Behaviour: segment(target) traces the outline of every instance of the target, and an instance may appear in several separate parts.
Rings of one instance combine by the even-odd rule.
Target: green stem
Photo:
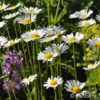
[[[49,4],[47,4],[47,8],[48,14],[48,25],[50,25],[50,9]]]
[[[55,16],[55,20],[57,18],[59,9],[60,4],[60,0],[58,2],[58,3]]]
[[[75,80],[77,80],[77,74],[76,67],[75,54],[75,48],[73,43],[73,54],[74,66],[75,76]]]

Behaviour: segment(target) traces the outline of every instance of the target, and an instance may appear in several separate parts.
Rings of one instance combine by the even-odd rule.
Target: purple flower
[[[20,73],[20,67],[23,60],[23,56],[24,56],[22,52],[20,51],[21,52],[17,52],[13,50],[14,51],[6,51],[4,58],[4,60],[2,64],[3,69],[3,73],[4,75],[8,75],[11,77],[9,78],[4,79],[3,89],[6,90],[12,91],[15,90],[19,90],[21,88],[20,79],[19,81]]]
[[[6,78],[5,80],[4,78],[3,90],[7,91],[11,91],[18,90],[22,87],[21,86],[20,82],[16,81],[13,81],[8,78]]]

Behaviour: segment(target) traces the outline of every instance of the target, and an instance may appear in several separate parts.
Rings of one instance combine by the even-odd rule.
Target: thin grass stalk
[[[75,46],[73,42],[73,54],[74,66],[75,76],[75,80],[77,80],[77,74],[76,67],[75,54]]]
[[[54,100],[57,100],[57,92],[55,87],[54,92]]]
[[[16,27],[15,22],[13,23],[14,25],[14,27],[16,38],[18,38]],[[19,45],[18,43],[18,52],[20,50]]]
[[[58,2],[58,3],[55,16],[55,20],[57,18],[60,5],[60,0]]]
[[[47,8],[48,16],[48,25],[50,25],[50,9],[49,4],[47,4]]]

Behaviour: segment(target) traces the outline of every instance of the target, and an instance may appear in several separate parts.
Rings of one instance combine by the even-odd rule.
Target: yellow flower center
[[[53,54],[51,53],[46,53],[44,56],[45,59],[49,59],[53,57]]]
[[[97,42],[95,43],[96,47],[100,47],[100,42]]]
[[[32,9],[27,9],[26,11],[28,12],[32,12],[34,10]]]
[[[32,33],[30,36],[30,38],[34,38],[40,36],[36,33]]]
[[[93,68],[96,66],[94,64],[90,64],[90,67]]]
[[[74,92],[79,93],[81,91],[80,87],[76,86],[74,86],[74,88],[73,86],[71,90]]]
[[[33,79],[34,78],[28,78],[28,82],[31,82]]]
[[[10,46],[14,45],[15,43],[16,42],[12,41],[10,42]]]
[[[56,34],[58,35],[62,33],[57,32]]]
[[[12,6],[9,8],[15,8],[17,6]]]
[[[0,5],[0,9],[3,9],[5,7],[1,6]]]
[[[72,37],[67,39],[70,41],[75,41],[77,39],[74,37]]]
[[[27,23],[31,21],[31,19],[29,18],[25,18],[24,17],[23,22]]]
[[[85,26],[89,26],[91,24],[88,22],[84,22],[83,25]]]
[[[56,85],[57,83],[57,81],[55,80],[51,80],[50,83],[50,85]]]
[[[53,39],[51,38],[53,37],[48,37],[47,39],[48,41]]]
[[[84,18],[84,17],[88,16],[85,14],[81,14],[80,17]]]

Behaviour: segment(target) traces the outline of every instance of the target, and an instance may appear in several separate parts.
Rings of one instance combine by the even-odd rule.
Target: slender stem
[[[74,66],[75,76],[75,80],[77,80],[77,74],[76,67],[75,54],[75,48],[73,43],[73,54]]]
[[[57,18],[59,9],[60,4],[60,0],[58,2],[58,3],[55,16],[55,20]]]
[[[57,100],[57,96],[56,87],[54,90],[55,99],[53,100]]]
[[[50,25],[50,9],[49,4],[47,4],[47,8],[48,14],[48,25]]]

